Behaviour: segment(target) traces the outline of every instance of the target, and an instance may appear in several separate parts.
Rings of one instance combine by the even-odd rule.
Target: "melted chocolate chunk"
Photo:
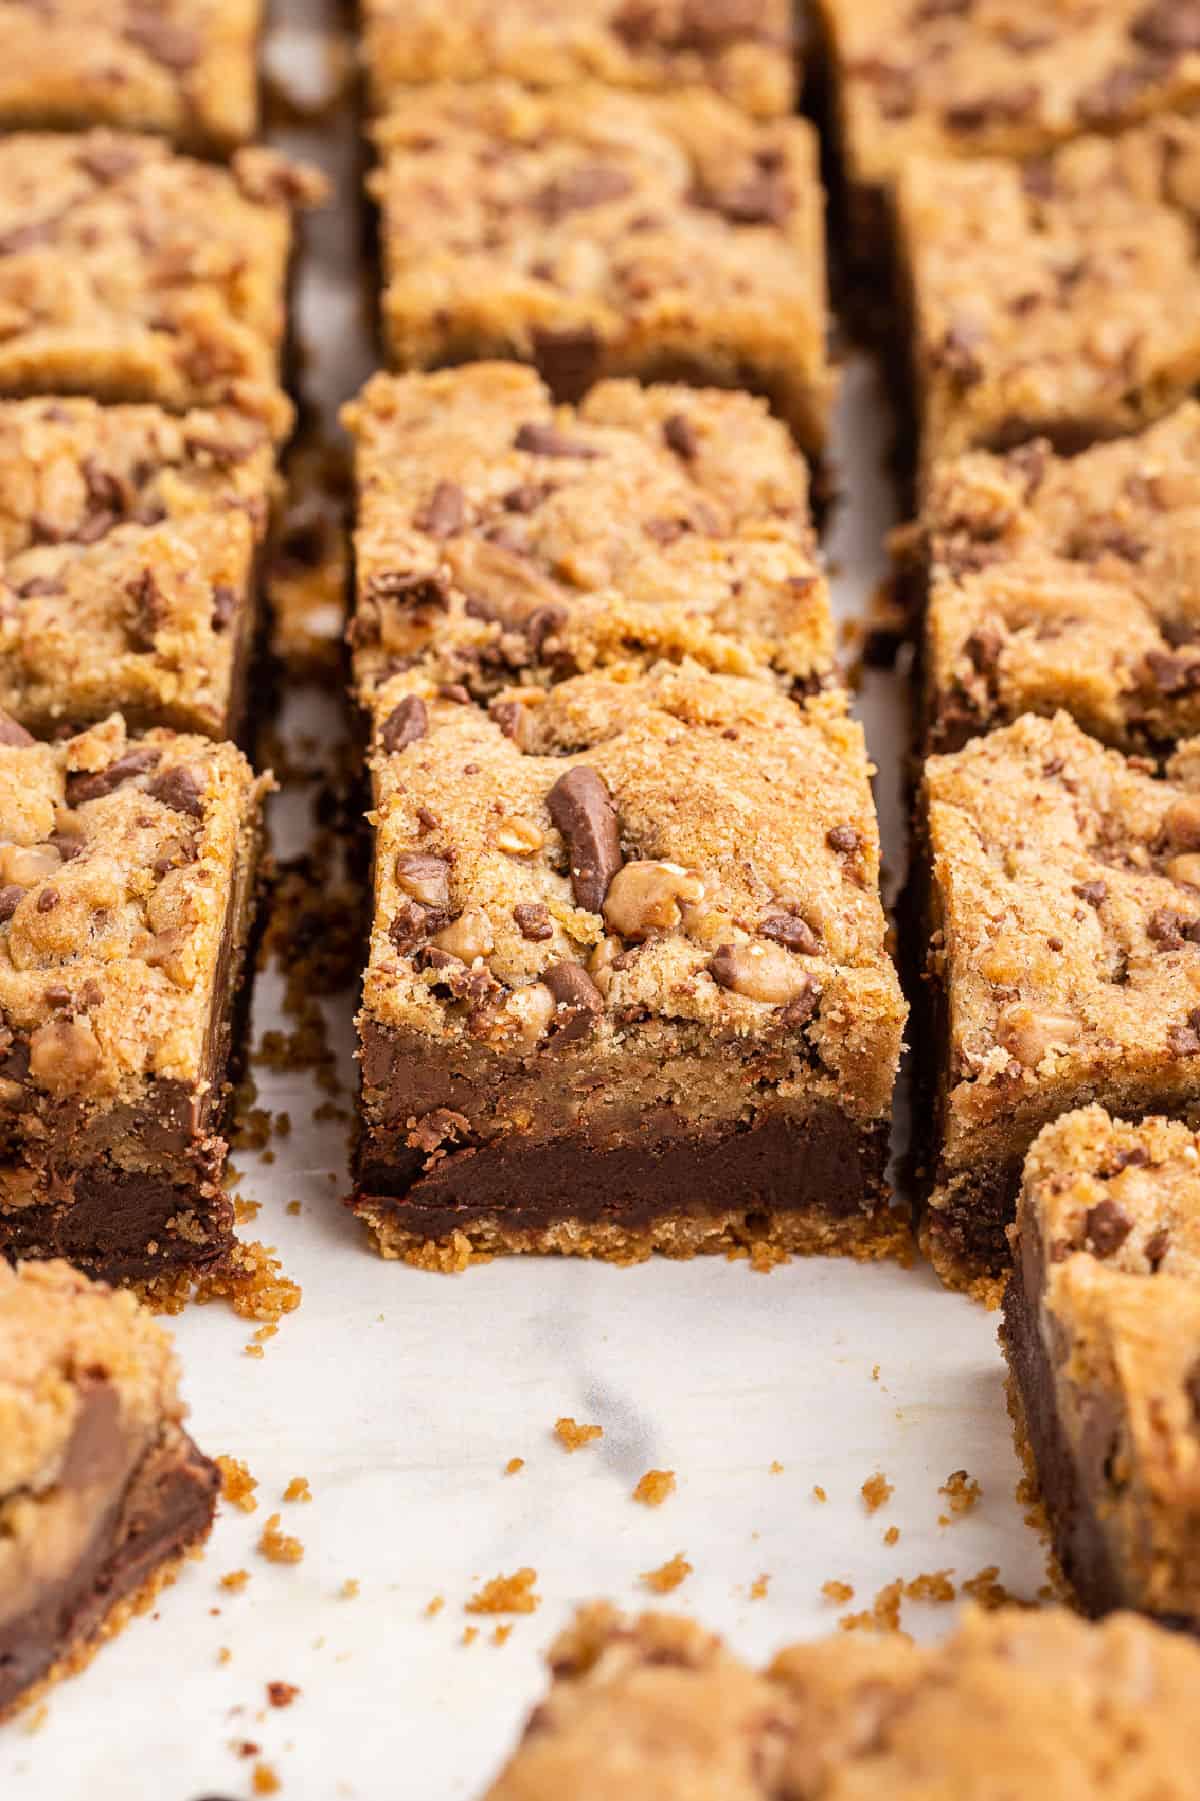
[[[546,797],[551,819],[566,841],[570,857],[573,895],[578,906],[599,913],[614,875],[623,863],[616,812],[603,778],[590,765],[579,764],[558,779]]]

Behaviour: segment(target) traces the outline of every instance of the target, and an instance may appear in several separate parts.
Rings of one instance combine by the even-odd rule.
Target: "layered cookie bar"
[[[913,156],[903,166],[896,188],[897,251],[905,297],[897,316],[905,319],[922,467],[970,448],[1004,449],[1042,434],[1063,451],[1139,429],[1170,409],[1200,381],[1200,319],[1192,301],[1200,270],[1196,223],[1200,212],[1200,121],[1165,117],[1116,137],[1084,137],[1027,166],[991,157],[975,161]]]
[[[551,1684],[504,1769],[487,1792],[487,1801],[608,1801],[617,1795],[667,1801],[761,1801],[784,1796],[801,1801],[909,1801],[1028,1794],[1045,1801],[1074,1801],[1104,1793],[1116,1768],[1124,1791],[1194,1801],[1200,1790],[1194,1764],[1192,1715],[1200,1697],[1200,1650],[1184,1638],[1127,1615],[1091,1625],[1063,1609],[971,1611],[942,1645],[918,1646],[900,1636],[849,1635],[790,1647],[759,1673],[693,1621],[653,1614],[630,1620],[601,1603],[580,1610],[550,1651]]]
[[[653,98],[597,87],[536,93],[501,80],[418,89],[375,129],[382,165],[372,180],[381,207],[385,271],[384,322],[391,358],[404,369],[506,356],[535,364],[558,399],[572,401],[604,375],[748,388],[766,395],[808,452],[818,453],[825,443],[834,384],[825,347],[827,316],[822,199],[815,132],[800,119],[756,123],[714,94],[696,89]]]
[[[1200,752],[1195,740],[1181,747],[1161,780],[1143,763],[1102,747],[1061,713],[1050,719],[1030,716],[925,764],[918,817],[921,924],[925,940],[923,1060],[930,1079],[927,1138],[932,1153],[924,1234],[935,1265],[946,1281],[960,1287],[997,1277],[1009,1263],[1005,1229],[1012,1218],[1025,1153],[1039,1130],[1056,1116],[1095,1099],[1118,1113],[1200,1114]]]
[[[467,82],[503,75],[532,88],[572,88],[590,80],[618,87],[660,91],[706,84],[754,116],[769,117],[791,112],[795,99],[792,8],[788,0],[577,0],[569,7],[547,8],[536,0],[465,0],[451,10],[433,0],[364,0],[365,30],[363,56],[374,104],[380,110],[409,102],[412,86],[439,81]]]
[[[236,737],[241,729],[258,611],[258,563],[267,531],[274,485],[274,452],[264,425],[232,410],[171,415],[151,406],[102,407],[85,398],[0,403],[0,706],[38,736],[93,722],[119,710],[131,727],[159,724],[215,737]]]
[[[0,123],[5,129],[84,128],[100,125],[164,134],[186,148],[225,153],[255,137],[258,119],[256,60],[262,17],[261,0],[0,0]]]
[[[83,1669],[99,1646],[148,1605],[210,1531],[219,1483],[217,1467],[198,1452],[184,1428],[176,1359],[167,1336],[128,1293],[116,1293],[60,1261],[0,1267],[0,1718],[29,1698],[35,1688]]]
[[[173,411],[232,404],[266,421],[277,437],[289,429],[292,412],[280,386],[293,206],[320,197],[321,180],[261,148],[239,151],[228,169],[176,154],[157,139],[99,130],[76,136],[21,132],[0,139],[0,396],[76,393],[111,402],[154,402]]]
[[[1014,1239],[1014,1269],[1006,1292],[1003,1340],[1011,1371],[1010,1398],[1020,1448],[1040,1489],[1059,1566],[1085,1609],[1094,1614],[1130,1607],[1200,1633],[1200,1137],[1184,1124],[1157,1118],[1125,1124],[1095,1105],[1068,1115],[1042,1130],[1026,1161]]]
[[[0,757],[0,1253],[25,1258],[62,1255],[94,1274],[139,1281],[214,1262],[231,1244],[233,1208],[222,1184],[226,1147],[222,1132],[253,911],[262,785],[235,747],[159,729],[131,739],[117,715],[71,739],[37,744],[11,719],[2,720]]]
[[[741,1245],[874,1256],[905,1247],[908,1222],[890,1209],[885,1174],[891,1099],[906,1011],[885,945],[877,833],[862,735],[839,694],[819,695],[803,711],[765,682],[663,664],[647,672],[577,675],[549,689],[512,689],[484,710],[413,675],[395,678],[376,699],[374,924],[361,1013],[362,1121],[353,1204],[385,1255],[456,1269],[478,1251],[557,1251],[631,1259],[658,1249],[678,1256]]]
[[[1186,0],[1182,0],[977,0],[817,0],[825,101],[849,199],[852,253],[860,263],[878,266],[886,246],[886,195],[910,155],[1035,157],[1078,134],[1116,131],[1154,114],[1184,111],[1200,101],[1200,28]]]
[[[834,641],[828,593],[809,522],[807,465],[763,402],[744,394],[610,380],[594,388],[579,407],[556,406],[535,371],[517,364],[483,363],[426,375],[375,377],[345,416],[357,443],[357,603],[352,635],[356,677],[362,697],[406,666],[487,699],[512,683],[544,684],[595,668],[689,657],[716,671],[772,674],[789,692],[810,693],[832,680]]]
[[[1041,440],[1005,455],[977,452],[941,464],[932,475],[904,573],[923,623],[923,707],[926,744],[933,750],[956,749],[970,736],[1031,712],[1068,711],[1091,734],[1128,751],[1158,751],[1200,730],[1200,406],[1191,401],[1141,434],[1061,459]]]

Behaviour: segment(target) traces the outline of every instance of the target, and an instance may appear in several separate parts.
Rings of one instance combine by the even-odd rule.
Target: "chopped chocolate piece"
[[[424,703],[417,696],[406,696],[389,714],[380,728],[380,740],[382,748],[388,752],[394,752],[423,737],[427,729],[427,713]]]
[[[567,843],[572,890],[577,905],[595,912],[601,911],[612,878],[623,862],[616,811],[602,777],[587,764],[576,764],[555,782],[546,797],[547,813]]]

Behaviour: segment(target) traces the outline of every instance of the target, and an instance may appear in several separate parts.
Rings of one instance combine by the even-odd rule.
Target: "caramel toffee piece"
[[[536,364],[559,400],[575,400],[600,377],[622,375],[755,390],[766,395],[811,453],[825,443],[834,384],[827,360],[823,212],[815,133],[800,119],[754,122],[715,95],[698,89],[652,98],[600,88],[534,93],[502,80],[416,89],[375,131],[382,162],[372,188],[383,209],[386,332],[395,364],[419,368],[503,355]]]
[[[174,1574],[181,1554],[204,1539],[211,1525],[218,1485],[217,1469],[197,1451],[184,1429],[175,1358],[169,1339],[130,1295],[115,1293],[59,1261],[10,1267],[0,1261],[0,1719],[41,1683],[72,1673]]]
[[[932,1258],[944,1278],[957,1285],[1000,1272],[1008,1262],[1005,1238],[1028,1145],[1049,1119],[1095,1098],[1116,1112],[1181,1114],[1200,1107],[1200,748],[1194,739],[1180,748],[1163,780],[1083,734],[1065,714],[1049,719],[1030,716],[925,764],[919,813],[926,938],[926,1065],[934,1077],[929,1136],[936,1163],[925,1229]]]
[[[157,139],[96,130],[79,136],[29,133],[0,137],[0,394],[12,397],[75,392],[106,401],[155,402],[173,411],[232,403],[266,421],[277,436],[287,433],[292,411],[279,386],[293,205],[317,198],[321,182],[265,149],[240,150],[228,170],[174,153]]]
[[[445,1264],[477,1250],[556,1250],[625,1257],[659,1249],[682,1254],[763,1239],[787,1248],[883,1253],[905,1240],[883,1182],[887,1126],[905,1011],[887,953],[878,886],[878,841],[861,732],[835,693],[799,709],[764,682],[663,665],[646,674],[575,676],[548,690],[518,690],[486,711],[400,676],[380,693],[375,756],[375,920],[362,1009],[363,1121],[354,1204],[386,1254]]]
[[[1129,1606],[1200,1633],[1200,1139],[1188,1126],[1158,1118],[1127,1125],[1093,1105],[1046,1126],[1028,1154],[1017,1214],[1014,1267],[1006,1295],[1003,1338],[1012,1373],[1010,1389],[1019,1443],[1040,1486],[1060,1566],[1089,1613]]]
[[[364,0],[365,32],[363,58],[376,108],[408,105],[412,86],[445,80],[468,82],[503,74],[531,88],[575,89],[587,79],[627,89],[670,90],[686,85],[711,86],[753,115],[767,117],[791,112],[796,97],[790,0],[572,0],[572,4],[547,8],[540,0],[460,0],[451,9],[437,0]]]
[[[1191,402],[1140,435],[1063,459],[1039,441],[1004,456],[976,452],[938,466],[925,498],[912,568],[924,607],[924,713],[927,745],[933,749],[956,748],[972,735],[1030,711],[1051,714],[1062,707],[1093,735],[1127,750],[1156,750],[1200,731],[1200,405]]]
[[[227,1073],[253,908],[261,784],[236,748],[156,729],[133,741],[115,716],[70,741],[39,745],[10,720],[0,739],[0,1250],[13,1257],[65,1256],[91,1271],[115,1278],[142,1278],[183,1265],[202,1265],[221,1255],[231,1242],[232,1206],[221,1184],[227,1144],[219,1134],[228,1096]]]
[[[1042,434],[1067,451],[1143,427],[1185,397],[1200,379],[1200,316],[1193,302],[1200,272],[1196,219],[1200,213],[1200,121],[1168,117],[1112,138],[1085,136],[1027,168],[994,158],[971,161],[915,156],[905,163],[895,194],[899,252],[909,293],[912,378],[923,465],[969,448],[1005,448]]]
[[[828,593],[809,522],[807,466],[765,404],[744,394],[610,380],[593,389],[579,409],[556,407],[536,373],[518,364],[484,363],[428,375],[375,377],[346,416],[357,441],[355,670],[364,700],[385,677],[409,665],[486,700],[514,682],[542,685],[592,668],[686,657],[729,673],[771,672],[787,688],[806,693],[831,680],[835,645]]]
[[[880,256],[885,195],[910,155],[1037,157],[1077,134],[1116,131],[1154,114],[1180,111],[1200,101],[1200,28],[1190,0],[909,0],[817,0],[829,110],[850,200],[854,253],[874,260]]]
[[[118,709],[132,726],[160,724],[217,737],[236,737],[240,728],[257,612],[257,563],[266,532],[274,479],[272,447],[263,425],[232,412],[170,416],[151,406],[101,407],[88,399],[0,403],[0,706],[38,734],[95,721]]]
[[[0,0],[0,123],[6,128],[80,128],[103,125],[164,134],[187,148],[226,151],[253,138],[257,125],[257,46],[262,17],[261,0]]]
[[[629,1620],[604,1603],[584,1607],[549,1652],[552,1682],[486,1801],[635,1801],[791,1801],[986,1801],[995,1796],[1036,1795],[1040,1801],[1092,1801],[1100,1795],[1196,1801],[1200,1788],[1194,1751],[1194,1712],[1200,1700],[1200,1649],[1129,1614],[1091,1626],[1064,1609],[971,1611],[944,1644],[925,1648],[896,1635],[846,1635],[784,1649],[761,1673],[741,1662],[718,1639],[690,1620],[655,1614]]]

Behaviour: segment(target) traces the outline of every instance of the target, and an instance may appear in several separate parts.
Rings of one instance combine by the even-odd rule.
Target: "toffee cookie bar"
[[[885,1173],[891,1101],[906,1011],[885,945],[877,831],[862,735],[838,694],[818,696],[802,711],[766,682],[662,664],[650,672],[576,676],[548,689],[512,689],[485,711],[410,674],[380,691],[374,759],[376,910],[361,1016],[362,1121],[353,1204],[384,1253],[435,1267],[460,1268],[475,1252],[548,1250],[631,1259],[658,1249],[678,1256],[744,1244],[875,1257],[907,1247],[907,1220],[890,1209]]]
[[[772,674],[790,692],[809,693],[833,680],[834,638],[828,593],[809,522],[807,466],[763,401],[738,393],[609,381],[593,389],[578,409],[556,406],[536,373],[518,364],[484,363],[427,375],[375,377],[345,415],[357,444],[357,606],[352,636],[358,689],[365,700],[380,681],[408,666],[487,699],[512,682],[541,685],[598,667],[690,658],[716,671]]]
[[[100,125],[163,134],[187,149],[227,152],[255,137],[258,122],[257,51],[263,11],[261,0],[0,0],[0,124],[6,129],[79,129]]]
[[[924,1052],[930,1081],[928,1141],[936,1157],[923,1234],[942,1278],[959,1287],[998,1277],[1009,1263],[1006,1237],[1029,1144],[1050,1119],[1095,1099],[1121,1114],[1200,1114],[1200,748],[1194,739],[1180,748],[1161,780],[1144,763],[1104,748],[1060,713],[1051,720],[1030,716],[925,764],[919,806],[917,867],[927,958],[924,981]]]
[[[409,102],[412,87],[438,81],[468,82],[503,75],[532,88],[572,89],[589,80],[617,87],[663,91],[693,85],[711,87],[755,117],[769,117],[793,111],[796,93],[791,0],[572,0],[572,5],[547,8],[540,0],[460,0],[451,10],[437,0],[364,0],[365,30],[363,57],[374,104],[380,111]]]
[[[170,415],[152,406],[113,406],[80,399],[0,403],[0,706],[39,736],[86,724],[119,710],[132,728],[157,724],[220,738],[237,738],[242,726],[258,610],[258,567],[274,494],[274,455],[262,424],[232,411]]]
[[[12,398],[76,392],[104,401],[153,402],[174,411],[231,404],[267,422],[276,437],[287,435],[293,412],[280,387],[293,208],[321,197],[322,179],[258,147],[238,152],[228,169],[174,153],[158,139],[99,131],[76,135],[20,133],[0,138],[0,395]]]
[[[1139,435],[1061,459],[1041,440],[1003,456],[975,452],[939,465],[929,484],[918,529],[908,540],[903,576],[923,617],[923,706],[926,746],[933,751],[958,748],[969,737],[1030,712],[1068,711],[1091,734],[1126,751],[1160,751],[1200,730],[1200,405],[1190,402]]]
[[[1186,1640],[1127,1614],[1093,1626],[1061,1608],[969,1613],[940,1646],[918,1646],[900,1636],[847,1635],[790,1647],[758,1673],[692,1620],[652,1614],[629,1620],[602,1603],[581,1610],[550,1651],[550,1689],[530,1717],[521,1741],[487,1795],[487,1801],[600,1801],[653,1796],[655,1801],[879,1801],[934,1801],[1028,1794],[1045,1801],[1089,1801],[1117,1784],[1114,1792],[1195,1801],[1200,1791],[1194,1756],[1194,1712],[1200,1697],[1200,1650]]]
[[[137,1280],[214,1262],[232,1242],[233,1207],[222,1185],[227,1144],[221,1134],[255,894],[262,784],[237,749],[158,729],[130,740],[118,715],[69,740],[39,745],[11,719],[0,722],[0,1253],[13,1257],[65,1256],[93,1274]]]
[[[576,400],[595,380],[614,375],[753,390],[766,395],[808,453],[824,447],[835,383],[826,354],[827,311],[822,196],[813,128],[797,118],[756,123],[715,95],[698,89],[652,98],[601,88],[533,93],[505,80],[418,89],[375,130],[382,163],[371,188],[381,205],[385,268],[384,323],[392,360],[405,369],[505,356],[535,364],[559,400]]]
[[[168,1337],[128,1293],[116,1293],[60,1261],[9,1268],[0,1261],[0,1718],[29,1698],[34,1688],[81,1670],[98,1647],[148,1606],[211,1527],[219,1482],[216,1466],[199,1453],[184,1429],[176,1360]]]
[[[1128,1606],[1200,1633],[1200,1137],[1185,1125],[1156,1118],[1127,1125],[1093,1105],[1045,1127],[1027,1157],[1014,1237],[1014,1268],[1006,1293],[1003,1338],[1011,1370],[1010,1397],[1020,1447],[1040,1488],[1059,1565],[1085,1609],[1094,1614]]]
[[[905,163],[895,191],[898,250],[907,294],[909,357],[922,472],[927,473],[937,458],[972,448],[1004,449],[1041,435],[1066,452],[1143,428],[1184,398],[1200,379],[1200,317],[1193,300],[1200,274],[1200,120],[1165,117],[1111,139],[1088,135],[1025,167],[995,158],[973,161],[914,156]]]

